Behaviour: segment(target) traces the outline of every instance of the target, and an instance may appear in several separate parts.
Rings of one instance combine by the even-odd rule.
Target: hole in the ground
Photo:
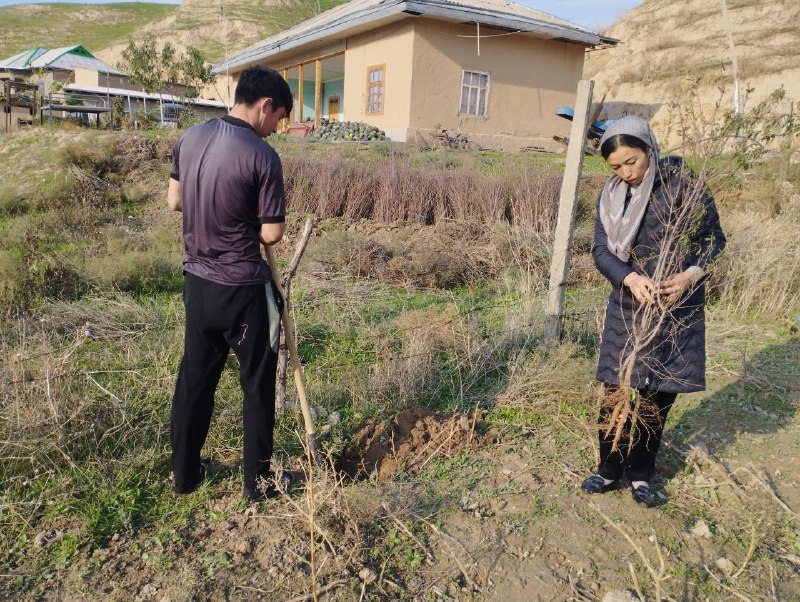
[[[401,470],[412,471],[421,470],[427,463],[436,459],[449,457],[481,439],[482,435],[476,428],[482,416],[470,414],[438,414],[423,408],[406,409],[388,419],[368,419],[358,430],[353,444],[347,447],[336,462],[337,469],[357,480],[367,477],[376,471],[378,479],[387,479]]]

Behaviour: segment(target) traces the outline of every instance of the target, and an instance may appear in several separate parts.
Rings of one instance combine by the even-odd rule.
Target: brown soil
[[[352,478],[360,478],[376,473],[378,480],[386,480],[402,471],[417,472],[433,457],[448,457],[471,445],[480,443],[483,437],[475,431],[475,423],[482,418],[477,414],[471,418],[465,415],[447,415],[434,413],[424,408],[406,409],[390,419],[382,420],[368,419],[358,430],[353,443],[347,447],[338,462],[337,467]]]

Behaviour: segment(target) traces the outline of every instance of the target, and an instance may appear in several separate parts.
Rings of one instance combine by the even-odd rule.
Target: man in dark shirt
[[[183,212],[184,260],[184,302],[186,313],[184,351],[173,399],[170,428],[172,452],[173,491],[182,495],[196,490],[205,478],[205,468],[199,456],[209,429],[217,384],[231,348],[239,359],[241,385],[243,392],[243,468],[245,497],[257,501],[275,493],[270,464],[273,445],[275,382],[281,300],[272,282],[273,275],[261,255],[260,245],[272,245],[283,237],[285,222],[284,186],[280,158],[262,138],[275,132],[279,121],[291,112],[293,102],[289,86],[277,72],[264,67],[254,67],[243,72],[236,88],[234,105],[228,115],[188,129],[175,144],[167,198],[171,210]]]

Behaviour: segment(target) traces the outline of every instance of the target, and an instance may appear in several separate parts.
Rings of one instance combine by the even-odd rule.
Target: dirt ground
[[[646,600],[800,600],[800,505],[797,404],[800,400],[800,337],[779,328],[762,334],[757,347],[739,357],[740,368],[725,368],[725,356],[760,329],[754,326],[712,332],[710,344],[717,352],[709,391],[684,397],[670,416],[656,481],[659,507],[647,510],[634,504],[626,487],[594,498],[581,494],[579,484],[595,463],[590,399],[584,408],[562,408],[545,419],[491,421],[487,414],[444,415],[411,408],[387,420],[367,420],[343,455],[329,460],[332,466],[315,468],[310,481],[315,503],[315,574],[319,600],[635,600],[637,588]],[[219,461],[210,468],[211,494],[200,492],[210,510],[201,521],[188,516],[184,526],[172,533],[137,531],[117,534],[103,545],[79,555],[64,569],[51,573],[36,599],[181,600],[312,600],[308,489],[298,489],[273,501],[248,507],[238,496],[234,465]],[[61,533],[44,534],[34,545],[47,545]],[[298,459],[285,459],[287,468],[302,470]]]

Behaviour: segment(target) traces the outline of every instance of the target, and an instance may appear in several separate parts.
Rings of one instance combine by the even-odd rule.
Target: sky
[[[592,29],[599,29],[611,25],[625,12],[641,4],[644,0],[512,0],[551,14]],[[37,2],[37,0],[0,0],[0,6]],[[85,0],[86,4],[111,3],[107,0]],[[181,2],[172,0],[150,0],[156,2],[177,4]],[[46,2],[59,2],[65,0],[42,0]]]

